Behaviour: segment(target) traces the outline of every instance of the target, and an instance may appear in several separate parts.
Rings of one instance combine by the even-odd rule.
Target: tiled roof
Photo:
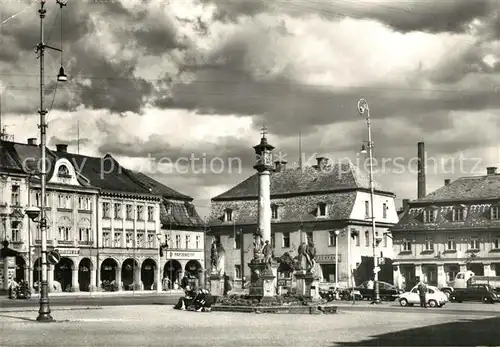
[[[390,229],[394,231],[446,230],[465,229],[500,228],[500,220],[491,219],[490,215],[491,207],[496,203],[483,203],[481,204],[476,204],[464,205],[466,215],[464,221],[453,221],[451,217],[453,212],[453,209],[459,207],[454,204],[449,204],[445,206],[410,207],[407,213],[402,216],[398,224]],[[434,223],[423,223],[423,213],[426,208],[434,208],[436,212],[436,219]]]
[[[170,229],[176,227],[199,228],[203,227],[204,223],[194,207],[190,202],[184,201],[173,201],[163,197],[163,202],[160,206],[160,221],[163,228]],[[189,214],[189,209],[191,208],[193,213],[192,218]]]
[[[369,189],[369,176],[351,163],[337,163],[332,165],[328,165],[325,169],[321,170],[311,167],[287,169],[280,172],[273,172],[271,175],[271,196],[287,195],[338,191],[352,189]],[[254,174],[248,178],[227,191],[213,198],[214,201],[247,198],[256,198],[258,194],[258,174]],[[382,189],[378,183],[375,183],[375,189],[382,192]]]
[[[10,142],[6,142],[2,141],[0,144],[0,165],[1,171],[5,172],[16,173],[24,173],[21,167],[21,163],[16,153],[14,147],[14,143]]]
[[[154,196],[151,192],[131,178],[128,170],[122,167],[115,159],[108,155],[102,158],[81,155],[58,151],[53,151],[47,148],[46,153],[48,167],[47,176],[51,177],[55,161],[59,158],[65,158],[70,161],[80,175],[86,178],[91,186],[107,191]],[[2,171],[11,170],[16,170],[20,173],[30,174],[35,174],[39,173],[38,165],[41,155],[40,146],[5,141],[1,141],[1,158],[0,167]]]
[[[291,198],[273,199],[271,203],[280,206],[279,219],[272,223],[307,222],[314,221],[316,222],[338,220],[345,220],[349,219],[356,200],[357,192],[339,192],[335,193],[295,197]],[[258,213],[258,204],[257,200],[251,200],[249,201],[227,202],[213,202],[210,218],[210,225],[213,226],[233,224],[232,223],[223,221],[224,209],[229,208],[233,211],[234,215],[233,220],[236,225],[243,224],[253,224],[257,223]],[[323,202],[328,206],[327,217],[318,219],[314,214],[314,210],[316,209],[319,202]]]
[[[140,172],[136,171],[129,170],[132,179],[137,180],[135,181],[144,186],[145,188],[150,189],[153,194],[163,196],[161,197],[177,199],[188,201],[192,201],[193,199],[192,197],[188,196],[177,191],[167,186],[144,174]]]
[[[491,228],[500,228],[500,220],[490,219],[491,213],[491,207],[500,202],[500,175],[487,175],[485,176],[479,176],[463,177],[456,180],[419,199],[410,202],[408,212],[402,215],[398,224],[391,229],[395,231],[404,231],[458,229]],[[453,222],[451,217],[454,208],[459,208],[461,204],[466,212],[466,220]],[[434,223],[423,223],[423,216],[424,210],[432,208],[436,211],[436,219]]]
[[[418,199],[411,202],[423,202],[456,201],[461,201],[491,199],[500,199],[500,175],[488,175],[484,176],[477,176],[460,178],[446,185],[427,195],[423,198]]]
[[[69,160],[81,175],[88,179],[91,185],[106,191],[117,192],[132,193],[144,195],[153,195],[149,190],[138,183],[130,177],[129,170],[121,166],[112,156],[107,154],[103,158],[86,156],[72,153],[57,151],[52,152],[58,158],[65,158]]]

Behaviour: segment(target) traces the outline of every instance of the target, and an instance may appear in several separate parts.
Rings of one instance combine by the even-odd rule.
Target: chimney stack
[[[487,167],[487,175],[496,175],[497,173],[497,167]]]
[[[417,195],[418,199],[425,197],[426,193],[426,178],[425,155],[425,146],[424,142],[418,142],[418,167],[417,190]]]
[[[68,145],[66,144],[56,144],[56,151],[59,152],[67,152],[67,149]]]
[[[403,211],[407,212],[406,211],[408,210],[410,199],[403,199],[402,201],[403,207],[402,205]]]
[[[37,143],[37,138],[28,138],[27,140],[27,144],[30,145],[35,145],[36,147]]]
[[[450,184],[451,180],[449,179],[445,179],[444,182],[445,187],[446,186]]]
[[[316,158],[317,162],[317,166],[316,166],[319,171],[320,171],[324,170],[328,162],[328,158],[326,157],[318,157]]]
[[[286,166],[287,162],[286,160],[278,160],[274,162],[275,166],[275,172],[280,172],[286,170]]]

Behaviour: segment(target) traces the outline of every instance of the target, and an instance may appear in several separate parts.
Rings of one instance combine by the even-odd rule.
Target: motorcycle
[[[14,300],[17,299],[30,299],[31,297],[31,291],[28,285],[27,284],[25,285],[20,285],[14,288],[10,289],[9,297]]]

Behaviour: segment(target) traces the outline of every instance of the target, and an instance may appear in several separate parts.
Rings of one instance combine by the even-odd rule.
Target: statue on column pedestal
[[[221,275],[224,271],[224,265],[225,251],[221,243],[219,242],[214,242],[212,243],[211,252],[211,272],[212,274]]]
[[[264,260],[264,252],[263,254],[264,243],[262,239],[262,235],[260,229],[257,229],[257,230],[254,235],[254,241],[253,245],[254,247],[254,251],[253,249],[254,255],[252,261],[252,263],[262,263]]]

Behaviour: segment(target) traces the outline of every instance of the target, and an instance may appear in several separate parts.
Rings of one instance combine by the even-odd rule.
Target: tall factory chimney
[[[425,146],[424,142],[418,142],[418,163],[417,194],[417,198],[419,199],[425,197],[426,193],[426,179]]]

